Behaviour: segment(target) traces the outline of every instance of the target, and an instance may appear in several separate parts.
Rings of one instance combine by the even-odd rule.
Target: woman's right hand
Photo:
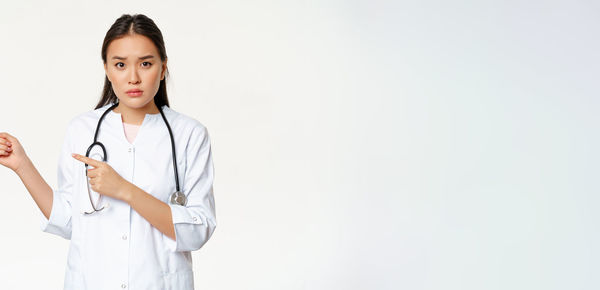
[[[18,139],[5,132],[0,132],[0,164],[5,166],[16,172],[21,167],[27,162],[28,157],[25,152]]]

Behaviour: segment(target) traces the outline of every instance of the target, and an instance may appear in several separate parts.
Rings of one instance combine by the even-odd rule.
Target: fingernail
[[[6,144],[9,146],[13,145],[11,144],[8,140]]]
[[[72,152],[72,157],[76,157],[77,154],[73,153]]]

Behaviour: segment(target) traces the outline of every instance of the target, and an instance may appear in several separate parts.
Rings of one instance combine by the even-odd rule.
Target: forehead
[[[142,35],[136,34],[131,35],[127,35],[117,39],[113,40],[109,45],[107,49],[107,58],[110,60],[113,56],[117,56],[129,58],[135,58],[147,55],[153,55],[158,57],[158,51],[156,47],[152,41],[147,37]]]

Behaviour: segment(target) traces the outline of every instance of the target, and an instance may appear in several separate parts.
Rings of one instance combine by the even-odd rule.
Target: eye
[[[152,65],[152,63],[148,62],[143,62],[142,65],[145,64],[149,64],[145,67],[148,67]]]
[[[124,63],[120,62],[116,63],[115,66],[119,67],[117,68],[121,68],[123,67],[118,65],[120,64],[123,64],[124,66]]]

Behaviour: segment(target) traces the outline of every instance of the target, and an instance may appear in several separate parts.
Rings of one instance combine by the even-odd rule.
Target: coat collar
[[[151,121],[162,120],[162,117],[160,113],[161,112],[154,114],[146,114],[146,115],[143,122]],[[115,103],[109,103],[96,110],[97,114],[98,114],[98,118],[111,106]],[[107,115],[105,118],[115,118],[122,121],[121,114],[122,113],[118,113],[111,110]],[[163,114],[164,113],[166,118],[169,119],[169,115],[171,114],[171,110],[168,106],[164,105],[162,107]]]

